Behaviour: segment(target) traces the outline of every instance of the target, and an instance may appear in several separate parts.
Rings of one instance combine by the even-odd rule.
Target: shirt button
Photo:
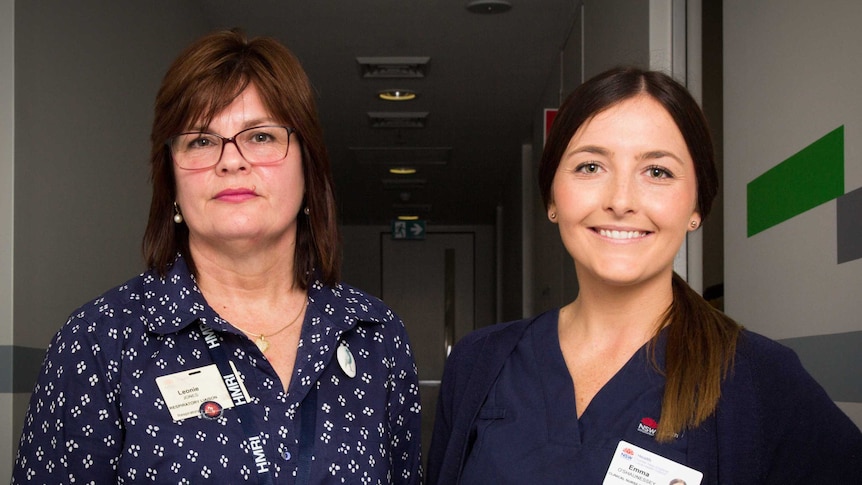
[[[282,453],[282,456],[285,461],[289,461],[290,460],[292,456],[290,452],[288,450],[284,450]]]

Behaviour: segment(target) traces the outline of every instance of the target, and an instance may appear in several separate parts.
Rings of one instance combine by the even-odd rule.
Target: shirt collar
[[[143,287],[142,296],[144,309],[147,316],[146,324],[149,331],[158,334],[168,334],[178,332],[199,319],[215,330],[227,331],[227,324],[205,300],[183,257],[179,254],[163,279],[153,269],[143,275]],[[320,280],[319,275],[315,274],[308,289],[308,299],[310,310],[313,306],[311,317],[324,327],[331,327],[330,331],[340,334],[351,329],[359,322],[376,322],[393,317],[386,308],[386,313],[381,313],[379,308],[375,308],[370,298],[360,291],[347,285],[337,284],[331,287],[326,285]]]

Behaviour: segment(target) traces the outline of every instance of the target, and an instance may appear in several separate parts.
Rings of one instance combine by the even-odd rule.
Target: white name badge
[[[228,376],[221,376],[216,365],[212,364],[207,366],[158,377],[156,382],[173,419],[177,421],[196,416],[215,418],[221,415],[221,410],[248,403],[248,395],[241,380],[235,372]],[[235,384],[236,390],[229,390],[227,383]]]
[[[602,485],[616,485],[620,484],[633,485],[699,485],[702,480],[703,474],[698,471],[631,444],[620,440]]]

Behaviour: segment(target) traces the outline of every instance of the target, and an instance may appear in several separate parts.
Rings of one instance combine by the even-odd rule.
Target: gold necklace
[[[234,328],[238,329],[247,335],[254,338],[254,342],[263,354],[266,352],[270,346],[269,340],[267,342],[266,336],[262,333],[259,334],[250,332],[241,328],[236,325],[232,324]],[[299,313],[287,324],[273,333],[269,334],[270,338],[280,333],[295,323],[303,313],[307,304],[307,299],[305,305],[301,306]]]

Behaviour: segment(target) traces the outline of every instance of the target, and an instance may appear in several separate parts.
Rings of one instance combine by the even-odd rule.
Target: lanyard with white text
[[[258,456],[255,450],[263,450],[261,434],[259,430],[250,403],[233,406],[239,414],[239,418],[243,431],[246,435],[246,441],[252,449],[252,453],[255,458],[255,463],[260,485],[273,485],[272,473],[266,455]],[[223,379],[227,376],[235,375],[227,355],[221,345],[223,338],[217,335],[217,339],[205,339],[211,356]],[[212,331],[199,319],[201,330],[205,336]]]
[[[316,422],[317,385],[313,382],[308,394],[300,406],[300,434],[298,454],[296,485],[304,485],[309,481]],[[240,421],[250,446],[254,446],[253,443],[260,443],[261,437],[256,421],[249,404],[234,406],[239,414]],[[224,350],[221,346],[222,338],[219,334],[216,340],[207,340],[207,346],[212,358],[223,377],[233,375],[234,371]],[[272,485],[273,481],[269,464],[265,459],[260,464],[255,458],[260,483],[264,485]],[[201,329],[204,334],[212,332],[204,323],[199,321]]]

